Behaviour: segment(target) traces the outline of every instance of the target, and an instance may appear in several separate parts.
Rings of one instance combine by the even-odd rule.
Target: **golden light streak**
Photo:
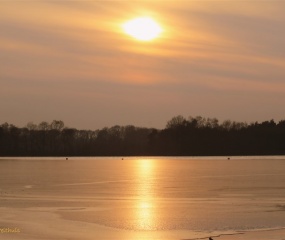
[[[138,223],[137,228],[141,230],[154,230],[156,225],[155,220],[154,206],[153,198],[152,193],[153,195],[153,184],[152,186],[153,180],[152,181],[153,175],[153,173],[154,161],[146,159],[143,159],[138,161],[138,175],[140,183],[139,185],[138,194],[140,199],[137,201],[136,206],[137,210],[136,215],[137,215]]]

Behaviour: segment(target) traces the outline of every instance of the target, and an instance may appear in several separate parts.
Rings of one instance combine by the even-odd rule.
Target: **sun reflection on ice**
[[[138,199],[136,203],[136,217],[138,220],[138,224],[137,228],[141,230],[155,230],[156,226],[155,220],[154,205],[154,199],[153,192],[154,194],[153,184],[153,180],[154,168],[155,162],[148,159],[138,160],[138,168],[137,175],[139,182],[139,186],[137,194],[138,194]]]
[[[151,206],[151,202],[143,201],[142,202],[138,202],[137,214],[138,224],[137,228],[141,230],[155,230],[155,224],[156,226],[154,219],[155,219],[152,205]]]

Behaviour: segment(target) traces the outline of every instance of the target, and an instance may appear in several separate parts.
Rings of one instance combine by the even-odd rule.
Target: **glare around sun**
[[[138,40],[145,41],[149,41],[154,39],[158,37],[162,31],[162,29],[157,22],[152,19],[153,18],[145,17],[139,17],[141,18],[137,18],[130,20],[123,24],[123,29],[125,33],[129,35]]]

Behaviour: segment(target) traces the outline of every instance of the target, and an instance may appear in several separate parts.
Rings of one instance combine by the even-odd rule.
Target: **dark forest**
[[[54,120],[50,123],[42,122],[38,124],[28,123],[26,127],[19,128],[11,124],[5,123],[0,126],[0,156],[224,156],[247,155],[285,155],[285,120],[282,120],[277,123],[273,120],[261,122],[248,123],[232,121],[228,120],[221,123],[215,118],[191,117],[187,119],[179,115],[168,121],[165,128],[161,129],[137,127],[131,125],[125,126],[115,126],[94,131],[88,130],[78,130],[73,128],[65,127],[63,121]]]

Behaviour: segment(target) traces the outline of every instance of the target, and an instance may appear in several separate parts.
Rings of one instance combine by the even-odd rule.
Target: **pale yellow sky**
[[[285,91],[285,1],[152,1],[102,1],[36,0],[32,1],[22,0],[0,0],[0,124],[7,121],[21,127],[31,121],[37,123],[61,118],[68,126],[83,129],[95,129],[107,126],[132,124],[138,126],[163,128],[168,120],[175,115],[215,117],[221,120],[229,119],[246,122],[284,119]],[[161,25],[163,32],[153,41],[141,42],[124,33],[121,25],[131,19],[143,16],[151,17]]]

